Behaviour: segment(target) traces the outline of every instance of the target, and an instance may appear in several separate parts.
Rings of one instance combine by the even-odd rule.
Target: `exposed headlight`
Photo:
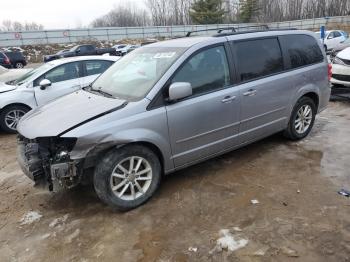
[[[345,64],[340,58],[336,56],[335,58],[334,56],[333,63],[334,64],[345,65]]]

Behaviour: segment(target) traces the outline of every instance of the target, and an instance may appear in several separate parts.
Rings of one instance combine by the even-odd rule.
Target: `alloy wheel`
[[[12,130],[16,130],[19,120],[27,113],[23,110],[15,109],[10,111],[5,115],[5,123],[8,128]]]
[[[124,159],[119,162],[115,167],[112,172],[110,179],[110,186],[113,193],[119,198],[123,200],[130,201],[135,200],[142,196],[146,193],[150,186],[152,181],[152,175],[153,175],[151,166],[145,158],[136,156],[132,156]]]
[[[311,106],[309,105],[304,105],[298,110],[297,115],[295,121],[295,129],[298,134],[303,134],[306,132],[307,132],[311,125],[313,116],[313,112]]]

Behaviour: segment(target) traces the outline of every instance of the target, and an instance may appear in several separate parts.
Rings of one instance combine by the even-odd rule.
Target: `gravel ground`
[[[314,129],[309,137],[299,142],[289,142],[277,135],[214,159],[176,173],[164,179],[160,189],[152,199],[140,208],[124,213],[113,212],[98,200],[91,186],[79,187],[72,190],[53,193],[33,188],[31,181],[22,174],[16,162],[15,136],[0,133],[0,261],[195,261],[350,261],[350,199],[336,193],[341,188],[350,189],[350,104],[345,102],[332,102],[327,110],[318,116]]]

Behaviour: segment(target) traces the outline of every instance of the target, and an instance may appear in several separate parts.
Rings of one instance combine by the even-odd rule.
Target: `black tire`
[[[289,121],[287,129],[284,132],[284,136],[293,141],[300,140],[304,138],[309,134],[313,127],[317,111],[315,103],[311,98],[307,97],[303,97],[298,100],[298,101],[294,107]],[[308,128],[302,133],[297,132],[295,123],[297,116],[298,112],[302,107],[307,105],[310,106],[312,115],[311,122]]]
[[[102,158],[96,167],[93,180],[95,191],[99,198],[114,209],[121,211],[126,211],[137,207],[143,204],[151,198],[159,186],[161,179],[161,165],[158,157],[154,152],[146,147],[139,145],[131,145],[120,148],[111,150]],[[112,173],[116,166],[122,161],[133,156],[144,158],[149,164],[152,170],[152,180],[147,190],[144,194],[133,200],[125,200],[120,198],[113,192],[111,182]],[[127,189],[131,191],[131,186]]]
[[[11,129],[6,122],[5,119],[8,114],[13,111],[16,110],[23,112],[24,114],[31,110],[27,107],[22,105],[13,105],[11,106],[5,107],[0,113],[0,128],[4,131],[8,133],[17,133],[16,129]]]
[[[18,69],[24,68],[24,64],[22,62],[18,62],[13,66]]]

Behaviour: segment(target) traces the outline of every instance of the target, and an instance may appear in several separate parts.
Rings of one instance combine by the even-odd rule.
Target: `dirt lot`
[[[350,103],[331,103],[328,109],[319,116],[312,134],[305,140],[297,143],[287,142],[279,134],[244,148],[179,172],[164,179],[161,187],[154,198],[144,206],[126,213],[114,213],[97,199],[92,187],[82,187],[54,194],[32,187],[32,182],[22,174],[16,162],[15,136],[0,133],[0,261],[194,261],[350,261],[350,199],[336,194],[340,188],[350,188]],[[245,246],[235,251],[220,249],[226,245],[230,247]],[[255,198],[259,204],[251,203]]]

